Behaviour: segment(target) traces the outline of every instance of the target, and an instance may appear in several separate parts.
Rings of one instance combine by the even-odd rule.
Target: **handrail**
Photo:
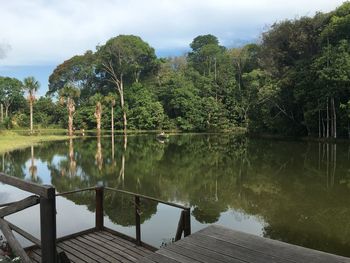
[[[178,208],[183,209],[190,209],[190,208],[185,206],[174,203],[169,202],[165,201],[152,197],[151,197],[144,195],[127,191],[114,188],[108,187],[103,187],[108,190],[117,192],[122,193],[129,195],[136,196],[140,197],[140,198],[149,200],[164,204]]]
[[[3,204],[0,205],[1,209],[0,210],[0,227],[10,246],[17,255],[21,257],[22,262],[32,262],[12,232],[14,231],[36,244],[41,246],[41,254],[42,262],[57,263],[56,238],[56,205],[55,188],[48,185],[41,185],[28,181],[7,175],[3,173],[0,173],[0,182],[6,184],[10,185],[25,191],[35,194],[34,196],[30,196],[20,201]],[[30,207],[40,203],[40,225],[41,241],[22,229],[3,219],[4,217]]]
[[[28,181],[23,180],[15,177],[9,176],[3,173],[0,173],[0,182],[13,186],[25,191],[41,196],[41,197],[50,198],[49,193],[50,195],[50,188],[52,188],[52,186],[45,185],[41,185]]]
[[[95,190],[97,188],[95,187],[88,187],[90,188],[85,188],[74,190],[61,193],[56,193],[56,196],[63,196],[72,194],[85,191]]]
[[[95,187],[91,187],[79,189],[74,190],[61,193],[57,193],[56,196],[63,196],[77,193],[86,191],[95,190],[96,205],[95,218],[95,229],[100,230],[104,230],[104,217],[103,204],[104,190],[107,190],[129,195],[134,197],[135,220],[136,232],[136,245],[142,245],[141,236],[141,219],[140,217],[141,213],[140,209],[141,205],[140,199],[144,199],[160,203],[177,208],[182,209],[180,217],[177,228],[175,237],[175,241],[180,240],[183,232],[185,237],[191,234],[191,222],[190,207],[185,206],[169,202],[152,197],[115,188],[108,187],[102,186],[97,186]]]

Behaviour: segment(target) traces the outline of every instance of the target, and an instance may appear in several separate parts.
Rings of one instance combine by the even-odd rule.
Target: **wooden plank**
[[[180,262],[173,259],[167,257],[160,254],[158,254],[154,253],[144,258],[137,262],[140,263],[178,263]]]
[[[288,262],[293,263],[293,261],[282,259],[278,257],[271,255],[266,254],[233,244],[207,236],[197,234],[191,236],[187,239],[183,239],[183,244],[188,244],[188,243],[196,245],[214,252],[222,254],[235,259],[249,262],[270,263],[270,262],[283,263]]]
[[[16,232],[38,246],[41,246],[41,241],[29,233],[22,229],[5,220],[8,224],[12,230]]]
[[[51,186],[41,185],[28,181],[23,180],[15,177],[9,176],[3,173],[0,173],[0,182],[13,186],[25,191],[41,196],[48,198],[49,196],[48,189],[52,187]]]
[[[157,250],[157,249],[152,247],[152,249],[149,248],[145,246],[144,247],[144,243],[142,243],[143,246],[137,246],[135,243],[125,239],[122,237],[114,235],[106,231],[103,232],[103,234],[109,235],[115,239],[120,243],[124,243],[124,245],[129,246],[130,246],[137,249],[137,251],[141,251],[146,253],[148,254],[153,252]]]
[[[108,243],[114,246],[122,247],[126,250],[129,251],[134,252],[140,256],[138,257],[142,257],[151,254],[152,252],[142,247],[139,247],[132,243],[128,241],[122,239],[118,237],[115,237],[113,238],[100,232],[97,232],[93,234],[95,234],[95,238],[100,239],[100,240]],[[113,239],[108,239],[111,238]]]
[[[109,255],[108,251],[102,248],[97,245],[92,243],[86,239],[82,238],[83,237],[79,237],[74,240],[74,241],[78,241],[86,245],[86,249],[87,249],[91,252],[98,255],[108,262],[114,262],[118,259],[119,261],[120,262],[130,262],[129,260],[125,260],[125,259],[121,257],[120,256],[119,260],[117,256],[117,259]]]
[[[267,255],[271,255],[277,257],[300,263],[304,262],[307,263],[315,262],[324,263],[335,262],[350,263],[350,258],[342,257],[319,251],[309,249],[298,246],[285,243],[278,241],[260,237],[236,231],[219,226],[213,225],[196,233],[196,235],[209,236],[214,238],[220,240],[239,246],[247,248]]]
[[[112,251],[107,248],[104,247],[102,242],[94,242],[90,239],[84,236],[76,238],[80,241],[90,245],[90,246],[103,253],[104,254],[104,258],[111,262],[115,262],[117,260],[121,262],[130,263],[128,262],[133,262],[137,259],[134,258],[130,259],[131,258],[126,258],[123,254],[123,256]]]
[[[22,210],[30,207],[35,205],[39,203],[39,197],[33,195],[16,202],[11,205],[8,206],[1,209],[0,210],[0,218],[13,214]]]
[[[0,228],[7,241],[11,248],[17,256],[19,256],[24,263],[31,263],[31,260],[22,247],[13,234],[9,226],[6,221],[0,218]]]
[[[195,250],[191,249],[189,249],[186,247],[176,246],[178,245],[174,244],[166,248],[168,250],[178,254],[185,256],[186,258],[196,260],[200,262],[207,263],[224,263],[221,260],[217,259],[213,253],[205,254],[202,253],[196,249]],[[224,262],[227,262],[244,263],[244,261],[237,260],[233,258],[229,258],[229,260]]]
[[[98,262],[89,257],[81,251],[72,247],[71,247],[64,243],[59,243],[57,246],[66,252],[70,258],[70,255],[74,255],[76,258],[76,260],[78,260],[81,262],[93,263]]]
[[[117,244],[110,244],[109,242],[101,241],[97,235],[87,235],[83,237],[94,242],[107,249],[116,253],[117,254],[122,256],[127,259],[131,261],[135,261],[141,257],[139,254],[133,253],[133,251],[128,251],[128,249]]]
[[[194,244],[190,242],[183,241],[181,241],[173,244],[172,246],[181,248],[182,249],[187,249],[196,253],[199,253],[206,256],[210,258],[213,258],[221,261],[222,262],[235,262],[239,263],[246,262],[226,255],[222,253],[216,252],[207,247],[202,247],[197,245],[199,244]],[[188,239],[184,239],[186,240],[188,241]]]
[[[86,244],[78,242],[74,242],[77,240],[67,240],[62,243],[78,251],[88,257],[95,262],[98,262],[105,263],[109,261],[104,260],[104,258],[90,251],[88,246]]]
[[[164,256],[170,259],[172,259],[178,261],[182,263],[187,263],[200,262],[202,262],[192,258],[190,258],[186,256],[179,254],[168,249],[161,249],[155,253],[158,254],[159,254]]]

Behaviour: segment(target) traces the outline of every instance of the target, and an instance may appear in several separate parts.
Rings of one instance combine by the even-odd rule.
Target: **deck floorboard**
[[[343,257],[294,245],[289,244],[232,230],[220,226],[212,225],[185,238],[157,251],[153,254],[147,256],[136,262],[141,263],[197,263],[195,262],[204,263],[350,263],[350,258]]]
[[[137,261],[152,253],[152,251],[143,247],[140,247],[130,241],[125,240],[106,231],[96,231],[87,233],[62,240],[57,242],[57,248],[65,252],[72,263],[111,263],[115,262],[132,263]],[[28,251],[27,252],[33,262],[41,262],[41,248],[35,248]]]

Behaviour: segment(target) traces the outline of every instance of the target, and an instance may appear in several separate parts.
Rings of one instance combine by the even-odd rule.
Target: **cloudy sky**
[[[108,39],[119,34],[132,34],[140,36],[156,49],[156,53],[160,56],[177,55],[186,52],[189,44],[197,35],[210,33],[216,35],[222,44],[228,47],[238,46],[258,39],[260,34],[274,22],[283,19],[314,15],[316,11],[328,12],[341,4],[344,0],[295,0],[291,1],[271,0],[114,0],[0,0],[0,75],[14,76],[21,79],[26,76],[33,75],[39,79],[42,84],[40,93],[44,94],[47,88],[47,78],[56,65],[76,54],[81,54],[90,49],[94,50],[97,44],[103,44]]]

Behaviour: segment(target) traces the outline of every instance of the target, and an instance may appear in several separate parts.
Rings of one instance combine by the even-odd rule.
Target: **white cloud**
[[[343,2],[342,0],[296,0],[292,1],[272,0],[152,0],[145,1],[137,0],[27,0],[0,0],[0,40],[12,47],[0,62],[3,65],[31,65],[56,64],[76,54],[80,54],[89,49],[94,49],[97,44],[102,44],[108,39],[119,34],[134,34],[140,36],[158,50],[185,49],[196,35],[210,33],[219,37],[224,45],[234,45],[236,41],[240,41],[256,39],[265,26],[281,19],[313,14],[317,11],[330,11]]]

